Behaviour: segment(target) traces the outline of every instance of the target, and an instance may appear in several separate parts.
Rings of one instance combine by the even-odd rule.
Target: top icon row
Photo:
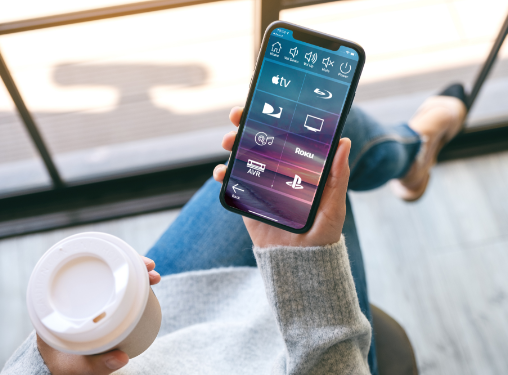
[[[309,64],[313,64],[317,61],[318,57],[317,53],[309,52],[304,55]],[[271,51],[274,53],[279,54],[282,48],[281,42],[276,42],[272,44]],[[333,67],[334,61],[329,57],[325,57],[327,58],[323,58],[322,63],[325,67],[326,70],[329,67]],[[346,66],[344,68],[344,62],[340,67],[340,71],[345,74],[349,73],[352,67],[348,67],[348,63],[345,63]],[[299,52],[298,47],[294,47],[289,50],[289,54],[295,59]],[[347,51],[348,54],[355,55],[351,52]]]
[[[276,53],[280,53],[282,46],[280,42],[277,42],[272,45],[272,52]],[[310,52],[305,55],[306,59],[310,62],[312,55],[312,59],[314,63],[315,62],[317,58],[317,54],[315,53],[313,54]],[[290,49],[290,53],[294,58],[298,53],[297,47],[293,47],[295,48]],[[344,52],[351,56],[355,56],[355,53],[348,51]]]

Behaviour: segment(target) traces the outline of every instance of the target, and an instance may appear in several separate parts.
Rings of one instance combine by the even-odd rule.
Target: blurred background
[[[352,1],[260,0],[211,1],[171,0],[132,2],[123,0],[47,1],[21,0],[14,2],[0,1],[0,52],[4,62],[0,69],[5,85],[0,83],[0,333],[0,368],[31,330],[24,300],[28,276],[39,258],[50,246],[67,235],[87,230],[99,230],[118,235],[144,254],[196,190],[210,176],[214,164],[229,156],[219,147],[223,134],[231,130],[228,117],[231,106],[244,104],[262,30],[278,18],[355,41],[364,47],[368,58],[354,102],[386,125],[407,121],[424,99],[453,82],[461,82],[470,89],[508,13],[506,0],[356,0]],[[409,333],[422,374],[504,374],[508,365],[508,287],[505,270],[508,265],[508,127],[508,45],[506,41],[470,113],[466,133],[454,146],[444,150],[425,197],[413,205],[395,200],[386,188],[351,195],[367,269],[371,300],[395,317]]]

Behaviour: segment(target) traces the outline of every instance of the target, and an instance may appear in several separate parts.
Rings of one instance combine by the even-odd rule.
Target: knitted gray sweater
[[[162,326],[158,337],[151,347],[114,374],[208,374],[274,374],[369,374],[367,359],[371,335],[371,328],[367,319],[360,311],[345,245],[343,239],[338,243],[330,246],[310,248],[280,247],[254,249],[259,268],[227,268],[190,272],[163,277],[161,283],[153,288],[161,304],[163,315]],[[1,375],[50,374],[36,346],[35,336],[33,332],[5,365]]]

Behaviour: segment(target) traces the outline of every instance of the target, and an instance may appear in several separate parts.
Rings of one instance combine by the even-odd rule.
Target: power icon
[[[340,66],[340,71],[344,74],[348,74],[351,70],[351,66],[350,64],[346,62],[347,63],[342,63]]]

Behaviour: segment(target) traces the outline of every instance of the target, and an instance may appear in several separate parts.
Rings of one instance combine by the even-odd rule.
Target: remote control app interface
[[[262,61],[262,65],[244,127],[236,157],[232,164],[232,170],[225,193],[225,200],[228,205],[275,222],[297,229],[305,227],[337,127],[358,61],[358,53],[353,49],[343,46],[333,51],[294,39],[292,30],[277,28],[271,34]]]

